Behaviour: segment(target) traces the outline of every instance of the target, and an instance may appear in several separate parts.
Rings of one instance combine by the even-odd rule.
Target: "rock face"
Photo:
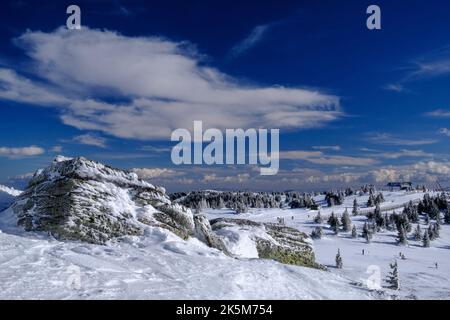
[[[194,216],[190,210],[178,204],[172,204],[166,195],[164,188],[156,187],[142,180],[134,173],[112,168],[99,163],[82,158],[71,159],[58,157],[49,167],[36,173],[29,183],[28,187],[16,200],[12,208],[18,219],[18,224],[28,231],[45,231],[60,239],[79,240],[98,244],[102,244],[114,238],[126,235],[142,235],[145,226],[160,227],[169,230],[185,240],[194,234],[196,230]]]
[[[229,219],[221,218],[210,221],[212,229],[216,234],[221,235],[228,250],[233,254],[241,257],[254,258],[272,259],[282,263],[317,268],[321,268],[316,262],[311,239],[304,233],[292,228],[276,224],[259,223],[248,220],[238,219]]]

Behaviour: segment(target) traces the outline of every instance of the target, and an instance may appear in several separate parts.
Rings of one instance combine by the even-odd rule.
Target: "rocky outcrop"
[[[165,229],[185,240],[191,237],[195,237],[207,245],[235,257],[272,259],[284,263],[312,267],[316,267],[311,242],[307,235],[295,229],[273,224],[262,224],[246,220],[217,219],[210,222],[201,214],[193,214],[191,210],[179,204],[171,202],[164,190],[138,178],[135,173],[117,169],[81,157],[72,159],[58,156],[50,166],[43,170],[36,172],[25,191],[16,198],[11,208],[17,219],[18,225],[29,231],[45,231],[59,239],[73,240],[105,245],[107,241],[129,235],[143,235],[146,228],[157,227]]]
[[[277,224],[259,223],[253,221],[240,219],[229,219],[222,218],[209,221],[213,231],[224,238],[224,242],[231,253],[241,257],[272,259],[282,263],[309,267],[320,268],[316,262],[311,240],[306,234],[301,232],[296,229]]]
[[[28,187],[16,200],[12,208],[17,217],[19,225],[30,231],[45,231],[60,239],[79,240],[93,243],[102,244],[111,239],[127,235],[142,235],[145,226],[161,227],[170,231],[184,239],[194,235],[196,229],[193,215],[190,210],[180,205],[171,203],[163,188],[156,187],[142,180],[134,173],[112,168],[103,164],[83,158],[70,159],[59,157],[47,168],[36,173],[29,183]]]

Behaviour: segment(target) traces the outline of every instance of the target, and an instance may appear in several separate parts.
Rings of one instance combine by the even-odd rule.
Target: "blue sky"
[[[446,1],[336,1],[247,1],[243,4],[215,1],[22,1],[3,1],[0,14],[0,181],[29,173],[48,164],[55,155],[84,156],[123,168],[136,168],[141,175],[172,190],[204,188],[272,190],[277,189],[309,190],[367,183],[383,184],[391,180],[405,180],[432,185],[437,178],[443,184],[450,183],[450,18],[450,4]],[[252,127],[280,128],[281,165],[279,175],[263,178],[251,166],[173,166],[170,159],[170,132],[175,128],[188,126],[195,118],[217,128]],[[74,3],[82,8],[82,31],[65,29],[67,6]],[[375,3],[382,8],[382,30],[371,31],[366,28],[366,7]]]

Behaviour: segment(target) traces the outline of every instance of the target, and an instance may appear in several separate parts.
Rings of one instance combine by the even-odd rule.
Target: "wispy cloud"
[[[288,151],[280,152],[280,159],[295,160],[303,160],[311,163],[323,165],[329,165],[340,166],[344,165],[353,166],[365,166],[372,165],[378,163],[378,161],[372,158],[348,156],[338,155],[340,156],[332,155],[327,155],[320,151],[309,151],[298,150],[294,151]]]
[[[62,148],[63,150],[62,146],[58,145],[54,146],[51,148],[52,153],[53,152],[58,153],[62,152]]]
[[[405,89],[404,85],[396,83],[391,83],[393,84],[388,84],[384,86],[384,89],[390,91],[398,92],[399,93],[404,92],[406,91],[406,87]]]
[[[25,157],[35,156],[43,154],[46,151],[42,148],[37,146],[30,146],[28,147],[0,147],[0,156],[9,157],[7,158],[13,159],[17,159]]]
[[[335,146],[313,146],[312,148],[315,150],[325,150],[340,151],[341,149],[342,148],[338,145],[333,145]]]
[[[105,138],[89,134],[82,134],[84,135],[80,135],[73,138],[73,141],[77,142],[81,144],[99,147],[102,148],[106,148],[107,146],[107,141]]]
[[[397,92],[403,92],[408,91],[405,86],[409,83],[416,81],[430,79],[438,77],[445,76],[450,74],[450,47],[446,47],[439,49],[415,59],[403,68],[405,71],[403,77],[398,81],[384,86],[384,89]]]
[[[263,37],[271,27],[273,25],[269,24],[265,24],[267,25],[261,25],[257,26],[242,40],[235,45],[230,51],[230,56],[233,58],[239,56],[245,52],[253,47],[263,39]]]
[[[450,110],[440,109],[439,109],[426,113],[424,114],[429,117],[442,118],[450,118]]]
[[[375,134],[369,134],[366,140],[374,144],[387,145],[397,145],[410,146],[427,145],[434,144],[439,141],[435,139],[413,139],[397,137],[387,133],[377,133]]]

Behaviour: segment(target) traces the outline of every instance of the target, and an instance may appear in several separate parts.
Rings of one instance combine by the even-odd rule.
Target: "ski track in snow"
[[[27,233],[11,226],[11,211],[1,212],[0,235],[0,299],[381,299],[387,299],[397,295],[401,298],[448,298],[450,294],[450,282],[446,276],[450,267],[450,226],[443,224],[440,239],[432,242],[432,248],[420,248],[412,240],[409,247],[395,246],[395,233],[375,234],[372,244],[365,244],[362,239],[353,239],[345,232],[336,237],[324,228],[325,238],[314,242],[317,261],[325,265],[333,266],[337,248],[341,249],[345,269],[339,270],[330,267],[328,272],[294,266],[284,265],[270,260],[229,258],[216,250],[208,248],[194,238],[186,242],[161,229],[149,228],[144,237],[127,237],[118,242],[111,242],[107,247],[77,242],[60,242],[41,233]],[[312,220],[317,212],[301,209],[291,210],[266,209],[236,216],[229,210],[207,210],[206,214],[211,218],[222,216],[241,218],[274,223],[277,217],[284,217],[287,225],[309,233],[315,225]],[[366,268],[370,265],[379,265],[384,279],[387,273],[389,264],[400,251],[406,255],[407,260],[398,260],[402,290],[398,293],[387,290],[379,293],[365,288]],[[423,194],[384,193],[387,201],[407,202],[411,198],[420,198]],[[353,197],[347,197],[343,206],[331,208],[338,214],[347,206],[350,211]],[[360,228],[365,217],[352,218],[354,223]],[[324,217],[332,210],[327,208],[321,211]],[[358,197],[358,201],[366,201],[366,197]],[[439,269],[434,268],[435,261],[439,262]],[[366,250],[366,255],[361,255],[362,248]]]

